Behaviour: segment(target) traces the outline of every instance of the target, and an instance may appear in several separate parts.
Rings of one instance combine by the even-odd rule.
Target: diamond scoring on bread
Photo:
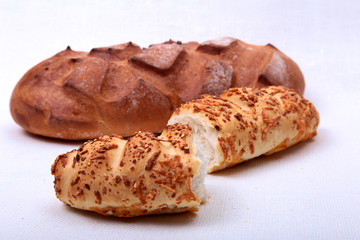
[[[232,37],[205,42],[201,44],[194,42],[185,43],[170,41],[143,49],[131,42],[108,47],[92,49],[89,53],[74,51],[70,47],[33,67],[20,80],[13,92],[10,103],[10,110],[15,122],[29,132],[45,136],[64,139],[89,139],[112,133],[128,136],[137,131],[161,132],[175,109],[183,103],[196,99],[202,94],[217,95],[231,87],[260,87],[270,85],[283,85],[303,94],[305,85],[303,75],[295,62],[271,45],[261,46],[250,45]],[[141,112],[134,106],[142,106]],[[145,96],[142,100],[136,96]],[[135,94],[137,88],[139,95]]]

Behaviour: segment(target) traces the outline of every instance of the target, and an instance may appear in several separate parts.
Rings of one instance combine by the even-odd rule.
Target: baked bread
[[[271,86],[262,89],[244,88],[233,88],[226,91],[219,97],[206,95],[197,100],[192,101],[183,105],[175,111],[170,119],[168,124],[180,123],[189,125],[193,129],[194,135],[194,141],[200,161],[208,162],[208,172],[214,172],[253,158],[263,154],[266,155],[282,150],[299,142],[304,141],[316,135],[316,130],[319,123],[319,115],[312,103],[302,97],[294,91],[281,86]]]
[[[106,215],[125,217],[152,214],[194,211],[206,196],[204,182],[206,171],[211,172],[217,171],[263,154],[267,155],[279,151],[299,142],[315,136],[319,120],[318,112],[312,104],[294,91],[283,87],[272,86],[260,89],[244,88],[227,90],[219,97],[206,95],[197,100],[184,104],[175,111],[163,133],[157,137],[151,133],[139,132],[126,140],[118,136],[103,136],[96,140],[87,142],[77,150],[58,156],[52,167],[52,173],[55,177],[55,190],[58,198],[63,202],[73,207],[97,212]]]
[[[122,217],[131,217],[141,215],[179,212],[188,211],[195,211],[205,197],[204,178],[206,171],[206,165],[202,166],[200,161],[196,159],[193,153],[192,146],[186,143],[192,139],[191,128],[185,125],[175,124],[166,128],[162,135],[161,139],[150,133],[138,133],[126,140],[118,136],[103,136],[98,139],[87,142],[77,150],[58,156],[52,167],[52,173],[55,177],[55,189],[57,197],[63,202],[75,208],[94,211],[104,215],[110,215]]]
[[[170,41],[143,49],[131,42],[110,47],[95,48],[88,52],[72,51],[70,47],[33,67],[23,76],[14,89],[10,103],[11,114],[16,123],[29,132],[49,137],[72,140],[79,139],[91,139],[107,134],[116,134],[128,136],[138,131],[161,132],[175,109],[183,103],[197,98],[202,94],[218,95],[229,87],[260,87],[270,85],[282,85],[296,90],[299,94],[303,94],[305,85],[303,75],[295,62],[271,45],[261,46],[250,45],[233,38],[225,38],[201,43],[191,42],[185,43]]]

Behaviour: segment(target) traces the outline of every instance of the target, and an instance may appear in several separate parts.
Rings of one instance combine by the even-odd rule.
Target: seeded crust
[[[55,178],[54,184],[57,197],[63,202],[73,207],[97,212],[101,214],[123,217],[130,217],[142,215],[188,211],[196,211],[198,206],[204,199],[204,191],[198,188],[202,185],[206,163],[210,173],[229,167],[263,154],[268,155],[315,136],[319,120],[319,115],[313,104],[294,91],[283,87],[271,86],[263,89],[243,88],[232,88],[222,93],[220,97],[204,95],[199,99],[184,104],[175,111],[163,133],[159,136],[149,133],[139,132],[125,140],[119,136],[104,136],[86,143],[77,150],[58,156],[53,165],[51,171]],[[210,151],[209,144],[216,151]],[[216,136],[215,140],[210,136]]]
[[[208,132],[204,131],[196,134],[208,134],[212,131],[216,137],[215,141],[210,143],[216,151],[214,155],[218,156],[218,159],[212,159],[208,167],[208,172],[214,172],[234,165],[253,158],[263,154],[268,155],[280,151],[297,143],[309,139],[317,134],[316,130],[319,123],[319,115],[313,104],[301,96],[293,90],[278,86],[272,86],[260,89],[246,88],[232,88],[222,93],[220,97],[206,95],[197,100],[184,104],[174,112],[173,116],[169,119],[169,124],[179,123],[188,124],[195,129],[193,125],[196,121],[202,123],[207,126]],[[198,149],[204,146],[197,146]]]
[[[289,58],[270,44],[263,46],[250,45],[236,39],[227,37],[202,43],[191,42],[185,43],[170,41],[160,44],[155,44],[143,49],[131,42],[104,48],[95,48],[88,52],[73,51],[70,47],[35,66],[26,73],[18,83],[13,92],[10,103],[11,114],[16,123],[29,132],[49,137],[64,139],[92,139],[107,134],[116,134],[128,136],[137,131],[161,132],[175,109],[183,103],[197,98],[202,94],[218,95],[231,87],[261,87],[271,85],[281,85],[295,89],[298,93],[303,94],[305,85],[303,76],[298,66]]]
[[[125,140],[119,136],[103,136],[97,139],[87,142],[77,150],[58,156],[53,165],[51,171],[55,178],[54,185],[57,197],[64,203],[76,208],[93,211],[106,215],[111,215],[121,217],[132,217],[140,215],[181,212],[186,211],[196,211],[201,201],[192,191],[191,181],[199,172],[200,162],[191,155],[187,143],[188,139],[192,134],[190,127],[179,124],[166,128],[171,131],[164,131],[161,139],[150,133],[139,132]]]

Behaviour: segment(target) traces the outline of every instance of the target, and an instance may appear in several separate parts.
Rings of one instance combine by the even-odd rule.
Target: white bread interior
[[[222,159],[221,153],[218,149],[219,147],[216,130],[212,128],[205,122],[195,115],[188,113],[184,113],[180,115],[173,115],[167,124],[170,124],[180,123],[189,125],[192,129],[193,133],[193,144],[192,146],[194,149],[196,159],[197,159],[203,163],[201,166],[201,171],[207,172],[215,166],[220,166],[220,159]]]

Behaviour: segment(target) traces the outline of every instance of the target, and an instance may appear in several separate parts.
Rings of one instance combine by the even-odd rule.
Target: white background
[[[63,1],[0,1],[0,132],[0,239],[215,239],[360,239],[360,130],[359,126],[360,108],[360,1],[309,1],[208,1]],[[194,214],[159,215],[126,219],[102,216],[65,207],[55,196],[50,168],[56,156],[79,146],[81,142],[66,142],[29,135],[13,122],[9,110],[9,100],[14,86],[26,71],[39,62],[70,46],[75,50],[87,51],[92,48],[132,41],[144,47],[171,39],[184,41],[201,41],[230,35],[252,44],[264,44],[271,43],[297,62],[304,74],[306,81],[305,97],[312,101],[320,112],[321,121],[317,135],[314,139],[268,157],[261,157],[222,172],[208,176],[206,184],[211,198]]]

